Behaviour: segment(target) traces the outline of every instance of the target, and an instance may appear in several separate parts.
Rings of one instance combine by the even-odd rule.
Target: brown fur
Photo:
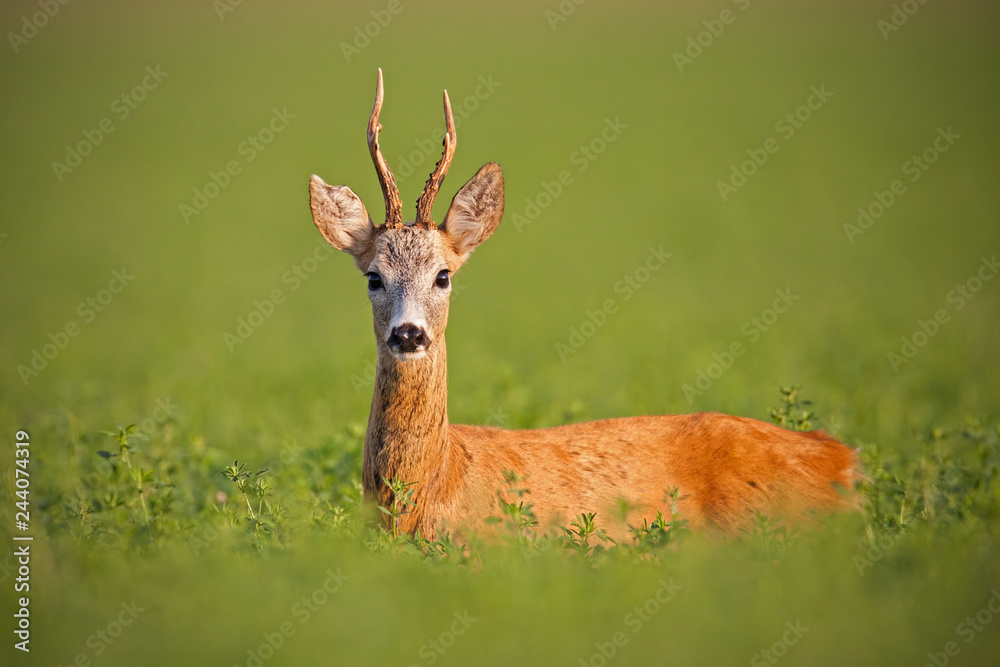
[[[464,527],[481,529],[487,517],[499,515],[497,493],[505,492],[504,470],[522,474],[530,502],[543,527],[567,522],[583,512],[598,512],[598,522],[614,536],[626,535],[625,523],[636,525],[669,508],[665,498],[670,488],[680,490],[679,512],[694,525],[714,526],[730,534],[747,525],[756,511],[796,521],[811,510],[832,511],[854,507],[858,462],[853,451],[822,432],[797,433],[749,418],[712,413],[610,419],[543,429],[510,431],[494,428],[449,424],[447,410],[447,357],[445,340],[450,290],[434,283],[441,270],[456,273],[474,249],[495,231],[503,214],[503,176],[499,166],[490,162],[457,192],[442,225],[374,226],[360,199],[346,186],[330,186],[314,175],[309,185],[314,222],[331,244],[352,255],[361,271],[379,276],[381,286],[370,290],[378,355],[376,383],[365,442],[362,476],[365,497],[386,507],[394,500],[383,480],[396,478],[415,483],[415,509],[402,517],[401,529],[429,536]],[[430,341],[419,353],[395,354],[387,344],[393,325],[418,322]],[[614,521],[624,500],[629,510],[623,521]]]
[[[446,372],[444,342],[428,363],[401,376],[380,365],[365,449],[363,480],[365,491],[386,506],[393,500],[380,479],[397,477],[417,483],[415,511],[403,518],[401,528],[430,536],[447,527],[482,528],[485,517],[499,515],[496,492],[504,489],[503,471],[512,470],[524,475],[529,501],[543,526],[567,522],[583,511],[596,511],[611,535],[621,537],[626,527],[616,520],[621,499],[631,508],[625,522],[637,525],[661,511],[667,513],[666,490],[677,486],[682,497],[678,511],[694,525],[712,525],[730,534],[745,526],[757,510],[769,515],[801,520],[807,510],[830,511],[849,508],[856,475],[854,452],[824,434],[792,432],[757,420],[714,413],[611,419],[544,429],[512,431],[495,428],[448,424],[445,397]]]

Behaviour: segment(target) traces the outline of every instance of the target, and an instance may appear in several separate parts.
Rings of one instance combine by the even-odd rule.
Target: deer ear
[[[359,197],[347,186],[332,186],[325,183],[320,177],[313,175],[310,180],[310,204],[314,223],[327,241],[333,246],[352,255],[360,265],[361,258],[368,250],[374,237],[375,228],[371,219]]]
[[[497,163],[488,163],[481,168],[459,191],[455,196],[440,228],[448,238],[453,248],[463,262],[476,247],[492,235],[500,223],[504,209],[504,186],[502,170]]]

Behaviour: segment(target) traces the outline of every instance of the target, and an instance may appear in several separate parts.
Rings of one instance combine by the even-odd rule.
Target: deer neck
[[[422,359],[400,362],[383,345],[379,345],[374,394],[366,437],[362,475],[365,493],[377,499],[386,508],[393,499],[383,480],[396,478],[408,482],[416,482],[416,498],[425,497],[447,485],[448,472],[452,466],[447,411],[447,357],[443,334],[433,344]]]

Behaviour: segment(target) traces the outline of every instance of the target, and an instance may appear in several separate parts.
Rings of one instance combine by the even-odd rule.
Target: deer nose
[[[414,352],[425,349],[429,345],[431,341],[424,329],[413,324],[404,324],[393,328],[387,342],[389,347],[395,351],[407,353]]]

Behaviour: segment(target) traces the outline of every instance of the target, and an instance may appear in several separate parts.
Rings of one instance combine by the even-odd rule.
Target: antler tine
[[[382,71],[379,67],[375,101],[368,125],[367,138],[371,155],[381,187],[385,201],[386,210],[385,221],[386,225],[393,227],[402,226],[402,205],[398,189],[393,176],[378,145],[378,135],[381,128],[379,118],[383,102],[384,92]]]
[[[415,224],[431,230],[434,226],[431,218],[434,201],[453,159],[457,144],[457,135],[453,115],[447,90],[444,90],[443,99],[446,127],[446,132],[443,142],[444,149],[442,158],[437,164],[426,183],[422,193],[417,201],[417,212]]]

